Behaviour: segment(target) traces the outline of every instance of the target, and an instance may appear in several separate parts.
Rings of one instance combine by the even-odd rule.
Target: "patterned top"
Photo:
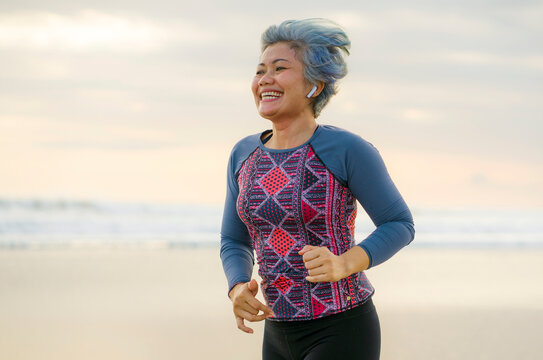
[[[256,253],[264,296],[275,315],[270,320],[300,320],[313,319],[340,312],[364,303],[375,291],[363,271],[336,282],[310,283],[304,279],[308,275],[299,252],[304,245],[326,246],[333,254],[340,255],[354,246],[354,230],[357,198],[377,225],[377,229],[359,245],[368,253],[372,267],[385,260],[413,239],[414,232],[411,214],[390,179],[375,148],[356,135],[333,126],[319,125],[311,138],[305,143],[292,149],[279,150],[266,148],[259,134],[244,139],[235,146],[230,159],[227,198],[221,233],[221,255],[230,290],[236,283],[250,281],[253,262],[253,249]],[[362,168],[364,176],[356,176],[360,171],[352,171],[350,162],[352,153],[356,156],[354,165]],[[378,163],[377,168],[368,157],[368,149]],[[381,204],[372,204],[376,199]]]

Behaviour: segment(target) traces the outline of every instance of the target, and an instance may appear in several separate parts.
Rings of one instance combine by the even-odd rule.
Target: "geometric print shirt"
[[[414,239],[414,228],[411,213],[391,180],[380,156],[375,148],[357,135],[331,125],[318,125],[311,138],[302,145],[289,149],[272,149],[265,146],[271,130],[244,138],[235,145],[230,156],[227,177],[227,193],[221,229],[221,258],[230,289],[238,283],[250,281],[255,253],[264,297],[274,314],[269,320],[288,321],[314,319],[341,312],[365,303],[375,292],[364,271],[353,274],[336,282],[308,282],[305,278],[308,274],[299,251],[306,245],[325,246],[334,254],[340,255],[355,246],[354,229],[358,200],[376,225],[375,231],[359,244],[370,257],[370,268],[384,261]]]

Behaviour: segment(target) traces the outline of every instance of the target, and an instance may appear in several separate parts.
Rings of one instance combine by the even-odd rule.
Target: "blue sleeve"
[[[379,151],[372,145],[359,137],[350,144],[346,159],[347,185],[376,226],[375,230],[359,244],[366,252],[370,259],[370,267],[381,264],[413,240],[415,232],[412,214],[390,177]]]
[[[227,171],[227,181],[226,196],[220,234],[221,241],[220,246],[220,256],[225,274],[228,282],[228,294],[235,285],[242,282],[249,282],[251,279],[254,260],[252,242],[246,226],[240,219],[236,209],[236,203],[239,191],[237,180],[237,175],[239,160],[240,146],[235,146],[230,156]]]
[[[370,267],[376,266],[387,260],[414,239],[415,232],[413,218],[409,209],[390,177],[383,161],[377,149],[371,144],[355,134],[331,125],[322,125],[323,131],[314,143],[316,152],[323,162],[338,179],[348,187],[374,223],[376,228],[368,237],[357,245],[363,248],[370,258]]]

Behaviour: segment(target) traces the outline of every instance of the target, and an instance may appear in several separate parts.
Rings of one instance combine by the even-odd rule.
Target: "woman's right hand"
[[[244,320],[247,320],[251,322],[263,320],[274,315],[273,314],[272,309],[255,298],[258,291],[258,285],[255,279],[253,279],[247,283],[240,283],[234,286],[230,292],[229,296],[233,304],[233,310],[236,320],[238,328],[247,333],[253,333],[253,329],[248,327],[244,324]],[[264,312],[259,315],[259,311]]]

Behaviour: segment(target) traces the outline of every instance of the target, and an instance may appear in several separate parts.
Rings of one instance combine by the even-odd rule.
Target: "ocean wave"
[[[14,199],[0,198],[0,248],[21,248],[95,245],[112,246],[158,246],[175,247],[198,246],[218,246],[222,209],[221,205],[185,204],[122,203],[102,201],[48,199]],[[457,209],[413,208],[417,234],[412,246],[471,247],[475,246],[496,247],[543,247],[543,209]],[[361,241],[376,228],[363,211],[359,211],[356,223],[356,240]]]

